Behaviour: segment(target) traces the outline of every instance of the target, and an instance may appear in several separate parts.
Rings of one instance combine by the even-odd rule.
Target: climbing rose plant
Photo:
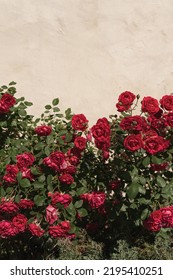
[[[62,114],[58,106],[60,100],[56,97],[50,105],[45,105],[45,110],[39,118],[29,115],[25,109],[33,103],[26,101],[24,97],[15,98],[16,88],[12,81],[8,86],[1,86],[0,91],[0,182],[0,238],[5,239],[27,234],[35,237],[76,239],[82,228],[86,229],[89,234],[104,239],[118,238],[130,228],[140,230],[144,235],[148,231],[157,232],[164,228],[170,230],[173,226],[173,181],[172,177],[173,151],[173,95],[165,95],[159,100],[149,96],[143,98],[141,102],[141,111],[138,115],[134,113],[139,101],[140,96],[128,91],[121,93],[115,106],[115,114],[110,115],[109,119],[103,117],[97,120],[95,125],[89,128],[89,122],[84,114],[72,114],[70,107]]]

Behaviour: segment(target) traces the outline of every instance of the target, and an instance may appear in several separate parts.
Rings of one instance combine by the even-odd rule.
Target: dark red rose
[[[59,225],[51,226],[49,228],[49,234],[55,238],[57,238],[68,237],[68,233],[70,229],[70,222],[68,221],[64,221],[58,224]]]
[[[31,153],[25,152],[25,153],[17,155],[16,157],[17,161],[17,165],[20,170],[22,170],[31,166],[35,160],[35,158],[33,154]]]
[[[63,194],[56,192],[50,195],[51,197],[52,205],[54,205],[54,206],[58,203],[62,204],[65,208],[72,202],[72,197],[68,194]]]
[[[169,126],[173,128],[173,113],[167,113],[169,114],[165,114],[164,117],[165,122],[165,126]]]
[[[164,137],[158,136],[152,136],[154,137],[149,137],[144,140],[143,138],[143,147],[148,153],[153,154],[157,154],[155,153],[161,152],[165,150],[169,147],[170,141],[163,138]]]
[[[46,209],[46,220],[49,224],[53,224],[54,222],[58,220],[58,213],[57,209],[52,206],[53,205],[48,205]]]
[[[125,130],[134,131],[142,131],[146,129],[147,125],[145,118],[144,118],[140,116],[128,116],[126,117],[125,117],[121,120],[120,125],[121,129]]]
[[[1,102],[2,102],[8,106],[9,108],[13,106],[16,102],[15,98],[10,94],[8,93],[4,93],[6,94],[3,94],[1,98]]]
[[[7,104],[6,104],[0,100],[0,114],[4,114],[8,113],[10,109]]]
[[[108,151],[108,150],[110,146],[110,126],[108,120],[106,118],[102,118],[97,121],[96,125],[95,125],[91,128],[92,134],[95,140],[95,144],[97,148],[101,150]]]
[[[35,223],[30,223],[28,226],[29,231],[31,232],[33,236],[41,237],[44,233],[45,231],[43,229],[42,230],[40,226]]]
[[[87,141],[86,138],[82,137],[83,136],[79,136],[75,138],[74,143],[75,147],[80,150],[83,151],[85,149]]]
[[[50,126],[44,125],[43,125],[36,127],[35,130],[34,130],[37,135],[42,136],[46,136],[50,135],[52,131],[52,127]]]
[[[150,114],[155,114],[160,110],[158,100],[152,97],[148,96],[149,97],[144,97],[142,101],[142,112],[146,112]]]
[[[76,173],[76,169],[77,170],[75,166],[71,165],[69,165],[64,169],[64,173],[68,173],[72,175]]]
[[[18,232],[24,232],[26,228],[26,225],[28,220],[23,214],[19,214],[12,219],[12,224],[17,228]]]
[[[8,238],[14,236],[18,233],[18,229],[14,226],[12,222],[4,220],[0,222],[0,237],[3,238]]]
[[[121,183],[119,180],[114,180],[116,181],[111,181],[108,186],[108,189],[115,190],[120,187]]]
[[[160,118],[158,119],[154,116],[156,115],[150,115],[147,119],[147,120],[149,123],[150,127],[158,131],[164,131],[165,127],[166,127],[165,121],[165,117],[163,116]]]
[[[124,147],[129,150],[133,152],[138,150],[143,147],[142,146],[141,134],[130,134],[132,135],[128,135],[124,140]]]
[[[64,153],[59,151],[54,151],[56,152],[51,153],[49,157],[51,161],[57,165],[58,167],[62,165],[64,162],[66,158]]]
[[[16,181],[16,177],[19,171],[18,167],[16,166],[18,165],[10,165],[10,164],[6,166],[6,173],[3,177],[3,180],[7,183],[15,183]]]
[[[33,174],[32,174],[30,169],[26,168],[24,168],[20,171],[22,171],[22,178],[26,178],[30,180],[31,181],[35,180],[34,179]]]
[[[63,174],[57,178],[59,179],[61,183],[65,184],[70,185],[74,182],[74,178],[69,174],[65,173],[66,174]]]
[[[77,114],[73,116],[72,119],[71,124],[72,122],[72,127],[74,130],[78,130],[85,131],[87,129],[88,125],[88,121],[84,115],[82,114]]]
[[[146,228],[151,231],[159,231],[161,229],[162,225],[162,214],[160,210],[155,210],[157,211],[152,212],[149,217],[148,219],[143,222],[145,228]]]
[[[79,158],[76,156],[73,156],[69,157],[69,162],[73,165],[77,166],[79,162]]]
[[[28,199],[21,199],[18,204],[18,206],[22,209],[32,209],[34,205],[34,202],[32,200]]]
[[[116,105],[117,108],[119,112],[123,112],[129,110],[132,104],[136,97],[137,96],[132,93],[128,91],[126,91],[124,92],[119,95],[118,102]]]
[[[143,134],[142,138],[144,142],[145,139],[147,139],[151,137],[157,137],[158,135],[158,134],[155,130],[151,130],[151,129],[147,131]]]
[[[166,110],[169,111],[173,111],[173,95],[164,95],[160,100],[161,107]]]
[[[2,203],[1,201],[0,208],[0,212],[8,213],[9,214],[16,213],[19,209],[18,205],[12,201],[3,201]]]
[[[151,169],[154,171],[160,171],[164,170],[168,167],[168,163],[166,161],[165,163],[159,164],[151,164]]]
[[[47,157],[43,159],[43,164],[48,166],[50,168],[56,171],[60,171],[60,167],[49,158],[51,157]]]

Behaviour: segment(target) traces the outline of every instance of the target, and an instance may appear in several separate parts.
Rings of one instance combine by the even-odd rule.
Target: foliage
[[[130,258],[141,257],[135,247],[131,249],[130,244],[144,237],[153,240],[152,236],[163,235],[164,230],[168,230],[167,240],[172,235],[173,221],[173,181],[172,177],[173,151],[172,141],[173,129],[173,95],[165,95],[159,101],[152,97],[144,97],[141,103],[141,115],[134,115],[140,97],[128,91],[120,94],[116,105],[119,115],[111,115],[109,120],[105,117],[98,119],[95,125],[89,128],[87,119],[82,113],[74,115],[69,107],[62,115],[58,106],[60,100],[56,97],[51,104],[45,106],[45,110],[37,120],[32,116],[27,114],[27,107],[33,105],[22,97],[16,100],[15,96],[16,90],[15,83],[11,82],[8,86],[1,86],[0,91],[0,158],[0,234],[2,247],[7,243],[13,243],[14,257],[22,246],[29,256],[37,258],[35,252],[40,250],[38,258],[78,258],[85,258],[85,255],[80,254],[81,233],[85,229],[93,241],[86,243],[91,249],[86,258],[92,258],[91,251],[94,258],[100,258],[100,247],[98,247],[98,256],[91,248],[97,248],[95,241],[104,244],[103,254],[105,258],[109,257],[112,251],[111,246],[119,240],[129,240],[120,242],[118,252],[114,253],[114,257]],[[67,246],[72,249],[75,243],[77,251],[70,249],[70,255],[63,249]],[[57,248],[58,255],[45,250],[53,247]],[[130,252],[124,255],[120,254],[122,250]],[[167,258],[166,251],[161,257]],[[158,254],[155,250],[153,258]],[[29,243],[32,250],[27,248]],[[6,251],[2,249],[5,257]],[[43,243],[48,245],[43,248]]]

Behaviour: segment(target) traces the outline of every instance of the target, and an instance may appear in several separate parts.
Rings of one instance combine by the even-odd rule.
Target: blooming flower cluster
[[[29,153],[25,152],[27,153],[20,154],[16,156],[17,163],[12,165],[8,164],[6,167],[6,173],[3,178],[3,180],[7,183],[16,183],[16,179],[18,172],[21,172],[23,178],[26,178],[32,181],[33,180],[33,176],[31,172],[30,167],[34,163],[35,159],[33,155],[34,154]]]

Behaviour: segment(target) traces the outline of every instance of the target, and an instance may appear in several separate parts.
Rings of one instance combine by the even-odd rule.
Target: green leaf
[[[13,81],[9,83],[10,86],[15,85],[16,85],[16,82]]]
[[[31,182],[26,178],[22,179],[19,181],[20,186],[24,188],[27,188],[31,186]]]
[[[44,204],[45,198],[44,196],[37,195],[34,197],[34,201],[37,206],[42,206]]]
[[[34,175],[40,175],[41,173],[40,169],[37,167],[31,167],[31,173]]]
[[[128,196],[130,199],[134,199],[137,195],[139,193],[139,189],[141,186],[141,185],[137,183],[133,183],[131,184],[127,187],[127,191],[126,191]]]
[[[46,104],[45,109],[50,110],[52,108],[51,105],[47,105]]]
[[[41,183],[45,182],[45,178],[46,179],[45,175],[40,175],[42,176],[38,177],[38,181]]]
[[[23,103],[27,106],[32,106],[34,104],[31,102],[26,101]]]
[[[149,212],[148,208],[147,208],[143,210],[141,214],[141,219],[144,220],[149,216],[150,210]]]
[[[77,208],[80,208],[83,204],[83,200],[78,200],[80,201],[76,201],[74,205],[76,209]]]
[[[158,186],[163,187],[165,187],[166,183],[166,181],[159,175],[158,175],[156,180],[158,185]]]
[[[50,154],[50,149],[47,145],[45,148],[45,152],[46,156],[49,156]]]
[[[80,217],[84,217],[88,215],[88,213],[86,209],[85,208],[81,208],[77,210]]]
[[[76,214],[76,210],[73,204],[71,202],[70,204],[67,208],[66,206],[66,210],[71,216],[75,216]]]
[[[152,155],[151,159],[153,164],[161,164],[163,161],[163,159],[161,159],[153,155]]]
[[[33,188],[37,190],[38,189],[43,189],[44,188],[44,184],[40,182],[34,182],[33,186],[35,187]]]
[[[50,173],[47,177],[47,184],[51,184],[52,182],[53,177]]]
[[[52,105],[55,106],[59,104],[59,98],[55,98],[54,100],[53,98]]]
[[[143,166],[146,167],[150,164],[150,157],[148,155],[147,158],[146,156],[142,162]]]
[[[26,110],[22,109],[19,109],[18,112],[20,116],[26,116],[27,114]]]

